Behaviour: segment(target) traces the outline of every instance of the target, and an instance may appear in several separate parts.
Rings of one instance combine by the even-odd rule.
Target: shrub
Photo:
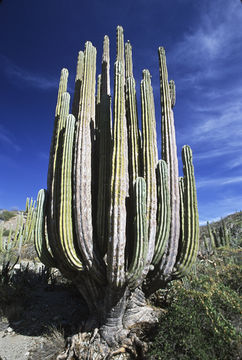
[[[175,282],[167,296],[167,309],[162,315],[150,348],[149,355],[151,360],[176,359],[212,360],[217,359],[224,360],[239,359],[239,345],[242,339],[239,320],[241,311],[241,300],[238,293],[241,283],[241,268],[235,264],[214,263],[210,262],[202,265],[203,269],[199,274],[199,279],[194,276],[189,276],[184,283],[179,281]]]
[[[14,217],[15,215],[16,217],[16,212],[4,210],[4,212],[3,210],[0,214],[0,220],[7,221]]]

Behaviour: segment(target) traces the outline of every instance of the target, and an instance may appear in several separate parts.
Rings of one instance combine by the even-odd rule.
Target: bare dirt
[[[16,275],[23,286],[24,283],[24,294],[23,289],[15,294],[19,299],[14,299],[3,309],[0,319],[0,360],[27,360],[34,359],[38,360],[49,359],[54,359],[56,354],[63,350],[59,347],[64,347],[64,336],[70,336],[78,331],[78,327],[82,321],[86,319],[88,311],[85,304],[76,289],[69,284],[57,282],[51,284],[37,273],[27,270],[25,273],[18,269]],[[57,281],[52,279],[53,282]]]

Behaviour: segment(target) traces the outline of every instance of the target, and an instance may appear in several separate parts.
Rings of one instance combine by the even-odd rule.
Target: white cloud
[[[42,151],[37,154],[37,155],[39,159],[43,160],[47,161],[45,160],[49,160],[49,154],[45,152]]]
[[[1,125],[0,126],[0,144],[2,143],[3,146],[8,146],[8,148],[10,148],[16,151],[16,152],[20,152],[21,150],[20,146],[16,143],[16,140],[15,140],[13,135],[6,129]]]
[[[196,187],[199,188],[205,187],[222,186],[238,183],[242,183],[242,176],[236,176],[234,177],[213,178],[201,178],[196,181]]]
[[[207,222],[211,223],[214,222],[221,220],[221,218],[219,217],[214,217],[216,218],[211,218],[203,220],[199,220],[199,224],[200,226],[207,225]]]
[[[228,168],[232,169],[235,168],[239,167],[240,165],[242,168],[242,156],[240,153],[240,155],[231,160],[227,163]]]
[[[200,225],[204,225],[208,221],[210,222],[219,220],[237,211],[241,211],[242,209],[242,196],[237,195],[235,196],[222,196],[218,199],[214,200],[215,199],[211,199],[211,200],[206,202],[206,204],[198,204],[199,206],[199,221]],[[219,218],[218,216],[218,211],[220,216]]]
[[[0,61],[3,65],[4,70],[8,77],[13,81],[19,81],[19,80],[24,83],[28,86],[40,89],[41,90],[56,89],[58,85],[58,79],[50,78],[45,77],[47,76],[42,76],[38,74],[33,73],[27,70],[22,68],[14,63],[4,55],[0,55]]]
[[[181,42],[176,45],[172,54],[171,57],[177,63],[178,61],[184,64],[188,64],[198,68],[203,67],[205,76],[207,71],[211,71],[210,65],[218,60],[223,60],[229,58],[234,52],[240,48],[241,41],[242,19],[241,5],[239,2],[223,0],[213,2],[206,0],[204,2],[199,4],[201,14],[200,23],[196,25],[187,32]]]

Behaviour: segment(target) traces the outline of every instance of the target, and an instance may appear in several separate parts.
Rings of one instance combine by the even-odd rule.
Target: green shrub
[[[169,360],[173,359],[194,360],[213,360],[217,359],[224,360],[239,359],[239,345],[242,339],[241,333],[239,330],[240,325],[239,321],[241,312],[241,300],[238,293],[241,285],[241,267],[235,264],[231,264],[225,265],[224,263],[210,261],[197,267],[198,277],[190,276],[183,282],[179,281],[175,281],[167,295],[167,306],[166,310],[162,315],[155,336],[152,340],[152,345],[149,351],[149,359],[156,360],[160,360],[164,359]]]
[[[6,237],[9,236],[10,230],[8,229],[4,229],[3,233],[1,234]]]
[[[7,221],[14,217],[15,215],[16,217],[16,212],[12,211],[9,211],[5,210],[1,212],[0,215],[0,220]]]

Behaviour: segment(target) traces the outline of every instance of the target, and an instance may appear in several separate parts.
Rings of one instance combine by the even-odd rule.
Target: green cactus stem
[[[42,189],[41,189],[38,194],[37,201],[37,212],[36,216],[35,235],[35,248],[38,256],[41,262],[47,267],[57,267],[57,264],[51,252],[48,241],[48,235],[45,230],[46,207],[47,201],[47,194],[46,190]]]
[[[173,274],[174,277],[181,277],[187,274],[192,266],[196,259],[197,254],[199,245],[199,229],[198,214],[197,201],[195,181],[194,172],[192,161],[192,152],[190,147],[186,145],[183,147],[182,152],[183,167],[184,177],[180,179],[180,191],[181,207],[180,205],[181,213],[181,235],[180,237],[178,253],[175,266],[176,270]]]
[[[97,125],[98,135],[98,161],[99,165],[98,180],[98,189],[97,212],[97,233],[100,251],[103,256],[107,252],[107,246],[106,239],[108,235],[108,218],[106,214],[108,213],[110,201],[110,178],[111,166],[110,168],[112,146],[111,141],[111,133],[112,129],[110,124],[112,123],[111,108],[110,81],[110,77],[109,42],[109,38],[105,35],[103,45],[102,73],[99,79],[97,100],[99,105],[99,114],[96,115],[99,120]]]
[[[110,209],[109,232],[109,239],[107,257],[108,261],[107,268],[108,281],[112,286],[121,287],[124,285],[125,279],[125,270],[126,218],[126,198],[128,195],[128,150],[127,127],[125,111],[125,87],[124,50],[123,29],[119,26],[117,29],[117,56],[115,64],[114,98],[113,119],[114,119],[113,132],[113,145],[112,162],[111,185],[111,200]]]
[[[159,54],[160,74],[160,89],[161,97],[162,119],[162,159],[166,161],[168,168],[168,186],[170,193],[171,219],[170,233],[165,252],[166,256],[163,257],[163,261],[160,268],[164,275],[164,278],[169,278],[169,275],[172,273],[174,264],[175,264],[179,238],[180,234],[180,209],[178,177],[178,166],[176,142],[175,136],[174,117],[168,80],[165,51],[163,47],[159,47],[158,54]]]

